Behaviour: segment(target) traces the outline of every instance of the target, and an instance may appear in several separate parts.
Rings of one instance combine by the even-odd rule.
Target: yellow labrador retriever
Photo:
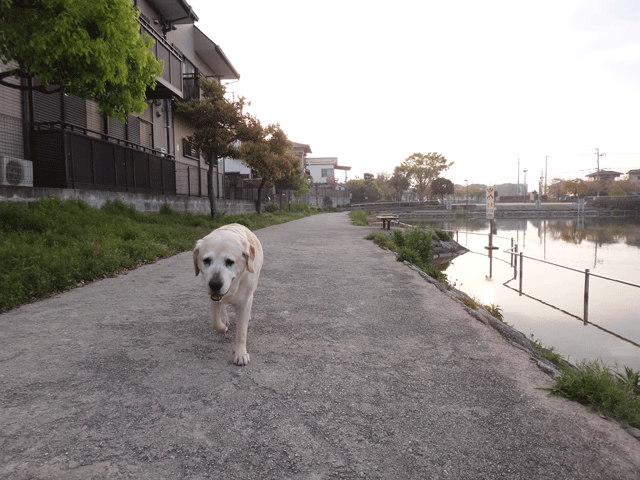
[[[247,228],[239,224],[230,224],[220,227],[196,242],[193,254],[196,277],[202,271],[205,288],[210,298],[213,326],[218,332],[225,333],[228,329],[229,321],[226,308],[227,303],[234,307],[236,318],[236,336],[234,348],[234,364],[239,365],[247,365],[250,360],[246,347],[247,332],[252,308],[253,294],[257,286],[260,272],[263,262],[263,250],[258,238]]]

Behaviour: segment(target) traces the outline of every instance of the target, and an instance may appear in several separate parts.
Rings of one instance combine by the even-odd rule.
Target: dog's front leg
[[[234,348],[234,363],[240,366],[247,365],[250,361],[250,357],[247,351],[246,345],[248,326],[250,319],[252,305],[253,295],[251,295],[245,305],[239,305],[235,306],[236,324],[236,336]]]
[[[213,328],[222,334],[227,332],[229,323],[226,306],[221,303],[223,302],[215,302],[210,299],[211,307]]]

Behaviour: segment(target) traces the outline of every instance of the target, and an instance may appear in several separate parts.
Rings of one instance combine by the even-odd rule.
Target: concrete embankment
[[[351,226],[346,213],[320,215],[256,231],[265,251],[265,263],[254,301],[248,342],[251,364],[239,368],[230,362],[234,324],[225,336],[211,330],[208,308],[189,252],[0,315],[3,346],[0,356],[0,478],[15,479],[315,478],[374,478],[637,479],[640,463],[639,443],[617,424],[594,414],[579,404],[550,396],[542,389],[554,383],[525,352],[470,314],[466,307],[364,237],[380,228]]]

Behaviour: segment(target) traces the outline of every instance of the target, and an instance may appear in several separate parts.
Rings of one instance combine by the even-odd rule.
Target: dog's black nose
[[[217,278],[212,278],[209,282],[209,287],[212,293],[218,293],[221,289],[223,286],[223,282],[221,281]]]

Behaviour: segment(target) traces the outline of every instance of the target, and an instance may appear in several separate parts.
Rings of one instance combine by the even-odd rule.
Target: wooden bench
[[[397,221],[399,217],[397,216],[399,215],[389,214],[385,214],[381,215],[378,215],[375,217],[381,220],[383,225],[382,228],[385,229],[390,230],[391,223],[393,220]]]

